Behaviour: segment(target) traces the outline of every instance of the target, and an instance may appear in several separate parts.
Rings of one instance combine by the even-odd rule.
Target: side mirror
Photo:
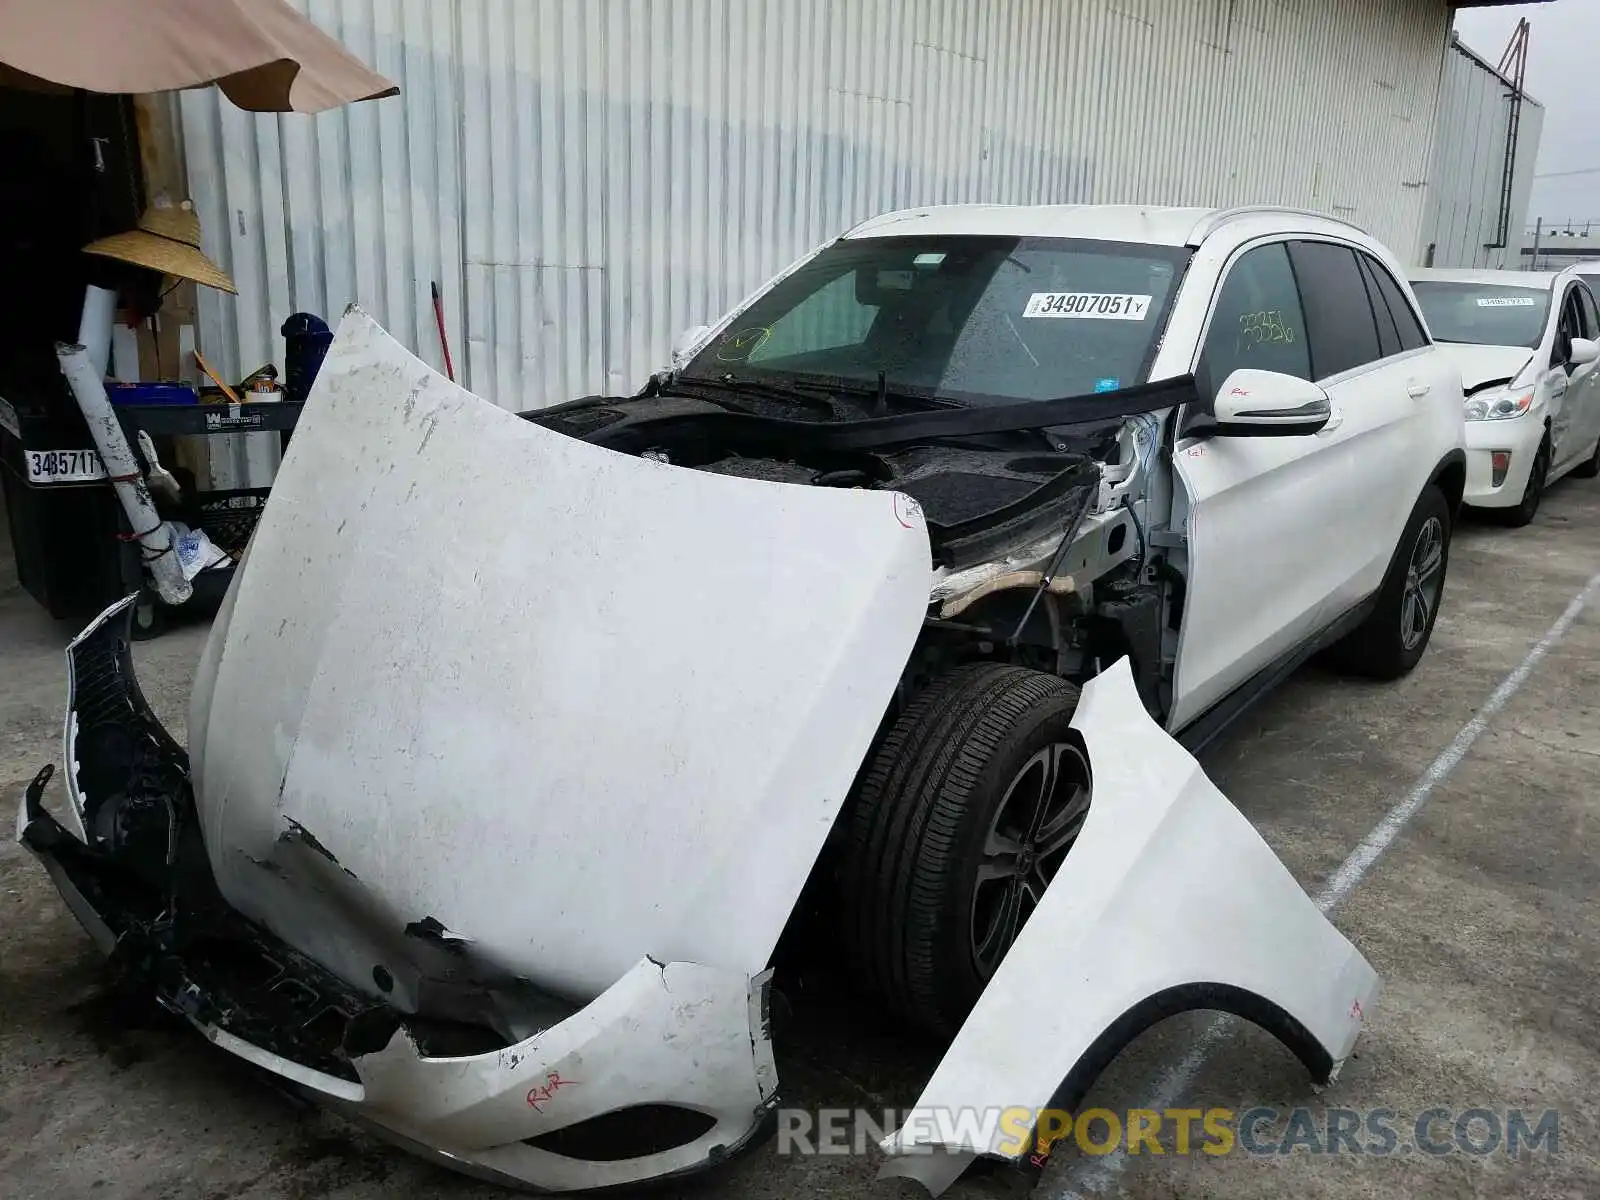
[[[672,354],[673,367],[678,366],[686,359],[697,343],[703,339],[710,330],[711,326],[700,324],[689,328],[680,333],[673,345]]]
[[[1312,434],[1324,428],[1332,420],[1333,406],[1328,394],[1318,385],[1294,376],[1255,369],[1239,369],[1231,373],[1221,386],[1213,405],[1214,433],[1225,436],[1294,436]]]
[[[1568,360],[1572,366],[1582,366],[1593,362],[1600,357],[1600,342],[1584,338],[1572,338],[1570,342]]]

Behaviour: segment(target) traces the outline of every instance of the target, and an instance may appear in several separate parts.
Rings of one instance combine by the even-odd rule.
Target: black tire
[[[1574,477],[1583,478],[1593,478],[1600,477],[1600,440],[1597,440],[1595,451],[1585,462],[1573,469],[1571,473]]]
[[[898,1015],[936,1037],[953,1037],[1077,836],[1089,803],[1088,761],[1070,725],[1079,689],[1053,675],[1010,665],[983,663],[964,666],[936,679],[915,697],[879,743],[858,783],[844,824],[836,892],[844,944],[854,976]],[[1035,784],[1045,828],[1026,831],[1005,822],[1030,805]],[[1015,877],[979,878],[1003,868],[1000,846],[1009,838],[1016,843]],[[1046,788],[1053,767],[1058,788]]]
[[[1423,657],[1436,620],[1447,571],[1451,533],[1450,505],[1440,490],[1430,483],[1419,498],[1405,526],[1373,610],[1362,624],[1336,646],[1335,655],[1342,667],[1376,679],[1393,680],[1410,672]],[[1436,563],[1426,550],[1430,541],[1437,544]],[[1419,601],[1426,605],[1419,622],[1416,606]]]
[[[1538,448],[1523,495],[1516,507],[1492,510],[1503,525],[1514,528],[1524,527],[1531,523],[1538,511],[1546,485],[1550,461],[1550,446],[1547,436]]]

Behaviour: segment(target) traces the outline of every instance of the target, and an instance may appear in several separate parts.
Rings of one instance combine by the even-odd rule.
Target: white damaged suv
[[[186,753],[154,721],[133,680],[125,600],[72,643],[64,820],[45,811],[46,767],[24,797],[18,829],[91,935],[130,975],[216,1042],[410,1147],[463,1171],[556,1192],[628,1184],[708,1167],[757,1139],[778,1102],[769,1007],[774,949],[799,912],[824,921],[850,972],[884,1003],[950,1047],[918,1104],[929,1109],[1072,1106],[1108,1059],[1147,1026],[1184,1008],[1224,1008],[1278,1034],[1320,1082],[1337,1074],[1380,987],[1369,963],[1324,917],[1190,755],[1263,691],[1319,649],[1372,676],[1398,677],[1423,655],[1438,611],[1465,473],[1460,375],[1435,349],[1391,254],[1355,227],[1284,210],[960,207],[915,209],[873,219],[802,259],[697,338],[637,396],[591,398],[516,415],[464,391],[413,358],[358,308],[347,312],[196,673]],[[940,1190],[977,1156],[1038,1164],[1025,1139],[908,1126],[886,1141],[888,1167]],[[1205,938],[1172,913],[1204,914]]]

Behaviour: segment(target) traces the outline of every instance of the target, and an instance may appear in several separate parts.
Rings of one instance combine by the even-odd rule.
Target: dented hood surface
[[[929,599],[930,549],[919,509],[903,495],[776,484],[701,473],[599,449],[530,424],[448,382],[353,307],[342,321],[197,674],[189,727],[198,805],[213,871],[228,902],[359,987],[384,991],[403,1008],[419,962],[441,949],[576,1000],[598,995],[647,955],[755,974],[766,963],[899,679]]]
[[[1515,379],[1534,354],[1526,347],[1483,345],[1460,343],[1439,343],[1438,348],[1461,371],[1464,389],[1469,393],[1490,383]]]

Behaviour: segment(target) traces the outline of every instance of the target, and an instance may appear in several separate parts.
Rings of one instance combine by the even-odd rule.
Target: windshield
[[[782,383],[808,379],[876,389],[881,370],[886,391],[975,405],[1015,403],[1111,391],[1145,381],[1188,250],[1176,247],[1068,239],[999,237],[900,237],[841,241],[825,250],[767,292],[687,365],[679,378],[687,382],[734,376],[737,381]]]
[[[1435,341],[1536,348],[1542,342],[1550,300],[1550,290],[1470,282],[1425,281],[1413,281],[1413,287]]]

